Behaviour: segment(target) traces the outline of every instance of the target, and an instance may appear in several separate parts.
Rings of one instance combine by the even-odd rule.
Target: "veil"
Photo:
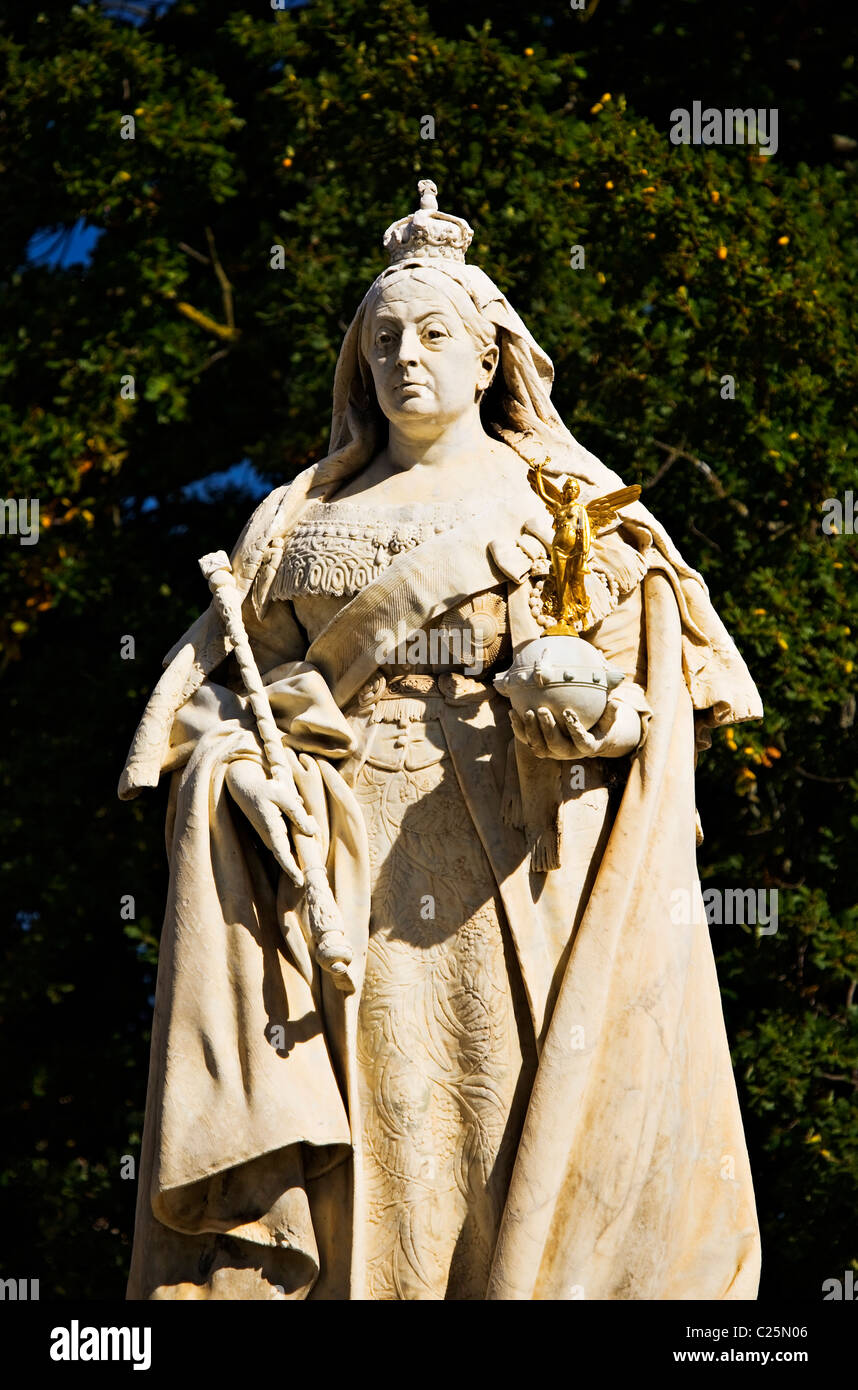
[[[379,414],[360,344],[367,311],[389,278],[411,271],[432,271],[448,278],[466,292],[480,318],[496,332],[504,420],[493,423],[496,433],[528,462],[543,460],[546,473],[573,475],[595,496],[624,487],[624,480],[592,454],[569,431],[552,405],[553,363],[493,280],[478,266],[437,256],[406,255],[382,271],[365,294],[345,335],[335,371],[329,453],[315,468],[312,487],[329,491],[368,464],[379,444]],[[673,584],[682,617],[684,671],[696,710],[712,710],[707,725],[762,717],[762,703],[746,665],[713,607],[705,581],[684,559],[660,521],[639,501],[623,508],[621,534],[645,558],[647,568],[663,569]],[[704,731],[699,746],[708,746],[712,739]]]

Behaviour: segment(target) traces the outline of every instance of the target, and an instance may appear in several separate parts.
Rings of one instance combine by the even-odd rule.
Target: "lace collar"
[[[272,592],[276,600],[311,594],[351,598],[379,576],[397,555],[479,513],[479,501],[377,503],[348,498],[329,502],[317,501],[309,504],[286,541]]]

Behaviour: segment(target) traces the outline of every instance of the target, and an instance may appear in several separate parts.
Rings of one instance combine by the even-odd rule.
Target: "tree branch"
[[[207,226],[205,230],[211,260],[221,289],[225,317],[229,329],[235,331],[233,296],[233,288],[224,270],[217,254],[214,237],[211,228]]]
[[[179,312],[191,321],[220,339],[233,342],[239,335],[239,331],[233,327],[223,325],[218,323],[209,316],[188,303],[180,300],[176,305]]]
[[[178,244],[179,248],[187,254],[191,256],[201,263],[207,266],[211,264],[210,259],[184,242],[180,241]]]
[[[579,22],[586,23],[592,18],[601,0],[590,0],[586,10],[581,14]]]
[[[677,459],[682,459],[690,463],[700,472],[717,496],[724,501],[743,517],[748,517],[749,512],[745,504],[730,496],[711,467],[703,460],[680,447],[667,444],[653,438],[649,441],[668,454],[668,458],[656,473],[653,478],[643,484],[644,491],[651,488],[660,480]]]
[[[178,301],[176,307],[181,314],[208,332],[224,341],[235,341],[240,335],[240,331],[235,327],[233,288],[218,257],[213,233],[210,227],[205,227],[205,233],[210,253],[208,258],[185,242],[178,242],[179,248],[202,264],[212,266],[221,289],[223,307],[226,324],[221,324],[186,301]]]
[[[720,545],[712,539],[700,532],[696,526],[694,517],[689,517],[689,528],[694,535],[720,552],[722,549]]]

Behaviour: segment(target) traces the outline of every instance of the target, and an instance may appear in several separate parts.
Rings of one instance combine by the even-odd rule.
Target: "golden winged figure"
[[[528,471],[528,481],[552,514],[555,528],[551,549],[551,564],[554,592],[546,595],[543,612],[558,619],[545,635],[576,635],[590,606],[584,579],[589,572],[587,561],[593,539],[618,521],[620,508],[637,500],[641,492],[640,486],[632,485],[583,503],[579,501],[580,485],[572,476],[560,488],[542,476],[543,464],[533,464]]]

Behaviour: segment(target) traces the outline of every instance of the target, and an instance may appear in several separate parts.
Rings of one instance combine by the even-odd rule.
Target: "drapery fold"
[[[647,636],[650,667],[646,696],[654,714],[646,743],[631,765],[628,780],[572,949],[545,1039],[497,1247],[490,1299],[693,1299],[754,1298],[759,1274],[759,1244],[753,1190],[708,933],[701,913],[681,925],[671,921],[671,893],[678,887],[700,891],[695,859],[692,706],[681,672],[679,614],[668,581],[656,574],[645,581]]]
[[[222,688],[216,699],[199,700],[177,736],[209,720],[182,772],[177,772],[170,821],[170,882],[159,964],[134,1258],[129,1289],[131,1297],[196,1297],[205,1284],[213,1297],[244,1297],[259,1269],[273,1287],[307,1296],[320,1270],[306,1179],[348,1160],[352,1149],[347,1097],[338,1080],[348,1067],[346,1056],[334,1056],[336,1029],[325,1013],[338,1005],[310,988],[294,962],[286,938],[301,927],[287,893],[280,893],[224,783],[229,763],[237,758],[263,759],[243,701]],[[346,905],[346,929],[359,961],[365,951],[370,910],[365,829],[352,795],[330,763],[318,756],[300,786],[325,829],[328,873],[335,895]],[[286,739],[342,754],[351,748],[351,732],[315,669],[302,662],[274,670],[268,689]],[[238,1257],[212,1273],[225,1237]],[[232,703],[240,709],[233,719],[222,716]]]

